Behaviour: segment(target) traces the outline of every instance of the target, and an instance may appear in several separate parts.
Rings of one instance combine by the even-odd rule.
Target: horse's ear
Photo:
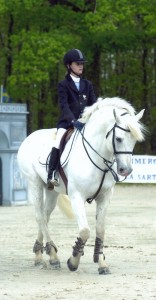
[[[115,109],[113,109],[113,111],[114,117],[117,123],[120,123],[120,117],[117,113]]]
[[[142,117],[144,113],[145,109],[142,109],[135,117],[138,122]]]

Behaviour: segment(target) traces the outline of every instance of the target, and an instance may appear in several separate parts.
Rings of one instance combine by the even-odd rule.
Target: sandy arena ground
[[[91,229],[91,235],[85,248],[85,254],[82,258],[79,268],[76,272],[70,272],[67,267],[66,262],[70,255],[78,233],[77,225],[74,220],[68,220],[57,207],[51,218],[50,226],[52,238],[58,247],[61,264],[61,269],[58,271],[51,269],[48,263],[48,256],[44,253],[44,257],[47,263],[47,268],[43,269],[34,266],[34,256],[32,248],[36,238],[37,226],[34,216],[34,210],[33,206],[0,207],[0,226],[1,230],[0,237],[0,300],[44,300],[42,299],[95,300],[152,300],[156,299],[156,185],[137,186],[120,184],[115,187],[114,195],[107,214],[105,245],[106,246],[104,250],[107,262],[111,271],[111,275],[99,275],[97,270],[98,268],[97,264],[93,263],[93,252],[95,236],[95,202],[92,205],[86,204],[86,208],[89,222]]]

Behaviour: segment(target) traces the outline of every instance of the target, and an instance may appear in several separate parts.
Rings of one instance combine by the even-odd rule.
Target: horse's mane
[[[84,111],[80,120],[82,121],[80,122],[86,123],[94,113],[98,110],[100,110],[106,107],[111,107],[119,109],[124,109],[129,115],[129,119],[127,116],[126,120],[126,124],[127,126],[130,130],[133,135],[136,139],[136,140],[140,141],[144,140],[144,132],[146,132],[147,131],[144,125],[139,122],[136,122],[135,118],[132,117],[135,116],[136,111],[135,110],[131,104],[125,100],[118,97],[114,97],[112,98],[98,98],[97,102],[95,102],[92,106],[86,107]]]
[[[118,97],[114,97],[112,98],[98,98],[97,102],[95,102],[92,106],[86,107],[82,115],[81,120],[82,122],[86,123],[91,116],[94,112],[103,108],[113,106],[114,108],[125,109],[130,115],[134,115],[135,114],[135,110],[130,103],[125,100]]]

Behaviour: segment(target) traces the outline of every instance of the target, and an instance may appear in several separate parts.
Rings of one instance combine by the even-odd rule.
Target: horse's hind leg
[[[48,222],[47,214],[45,213],[44,196],[43,192],[44,184],[41,179],[37,176],[29,183],[29,198],[30,196],[35,208],[35,212],[36,220],[38,224],[38,236],[33,248],[33,250],[35,254],[35,265],[45,265],[45,264],[42,258],[42,253],[44,248],[43,245],[43,238],[46,242],[46,246],[47,245],[51,243],[51,238],[48,230],[48,226],[47,222]],[[54,198],[54,205],[56,205],[56,202]]]
[[[45,188],[45,200],[44,213],[44,217],[46,221],[47,224],[47,226],[50,219],[50,216],[56,205],[58,194],[53,190],[54,191],[50,191]],[[50,261],[49,259],[50,265],[51,265],[53,269],[59,269],[60,267],[60,263],[59,259],[57,255],[57,248],[53,241],[51,240],[46,242],[46,248],[45,246],[46,251],[46,255],[47,253],[50,257]]]
[[[33,247],[33,251],[35,254],[35,264],[36,266],[41,265],[45,265],[45,264],[42,257],[43,251],[43,235],[40,229],[38,231],[38,236]]]
[[[37,215],[38,207],[40,204],[40,209],[42,212],[43,208],[43,204],[42,191],[42,187],[40,187],[36,188],[34,180],[33,182],[31,181],[32,182],[28,182],[28,186],[29,200],[35,207],[35,213],[37,217]],[[43,234],[41,228],[38,223],[38,235],[33,247],[33,251],[35,254],[35,266],[45,265],[42,255],[43,253]],[[36,220],[37,222],[37,218],[36,217]],[[37,185],[38,187],[38,184]],[[39,196],[40,195],[42,196]]]

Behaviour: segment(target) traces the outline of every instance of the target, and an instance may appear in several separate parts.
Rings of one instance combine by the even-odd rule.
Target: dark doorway
[[[3,196],[2,189],[2,161],[0,157],[0,206],[2,206],[2,200]]]

